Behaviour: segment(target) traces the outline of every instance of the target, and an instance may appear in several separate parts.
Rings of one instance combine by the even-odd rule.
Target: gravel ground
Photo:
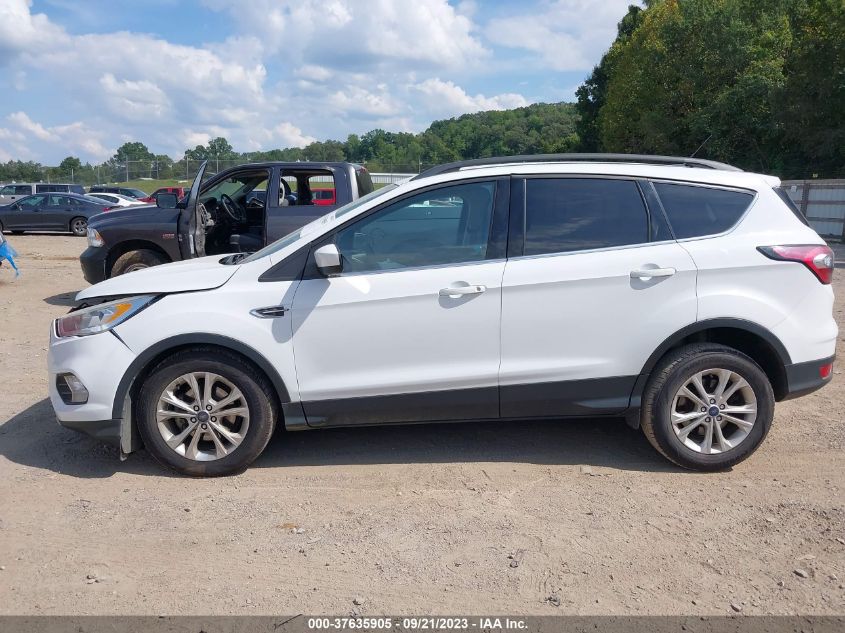
[[[706,475],[677,470],[655,453],[641,435],[615,420],[412,426],[277,434],[264,454],[245,474],[227,479],[195,480],[170,476],[143,452],[121,463],[115,450],[56,425],[47,397],[45,361],[50,319],[66,312],[74,292],[85,286],[77,260],[85,241],[64,235],[11,236],[24,275],[14,281],[7,266],[0,268],[0,469],[0,614],[245,614],[308,613],[723,614],[845,614],[845,391],[841,363],[830,386],[806,398],[779,404],[770,437],[753,457],[730,472]],[[836,317],[845,325],[845,270],[836,278]]]

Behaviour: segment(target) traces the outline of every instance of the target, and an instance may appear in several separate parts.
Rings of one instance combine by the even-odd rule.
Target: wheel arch
[[[792,364],[791,358],[786,348],[777,336],[766,328],[754,322],[736,318],[716,318],[699,321],[680,329],[663,341],[647,359],[637,379],[631,397],[629,412],[626,416],[629,425],[635,428],[639,427],[639,412],[643,392],[653,370],[660,360],[670,351],[687,344],[701,342],[721,343],[746,354],[760,366],[770,381],[777,401],[784,399],[788,391],[786,367]]]
[[[172,257],[160,246],[151,241],[140,239],[133,239],[120,242],[110,248],[106,262],[106,271],[111,278],[111,271],[118,258],[129,252],[137,250],[150,250],[160,255],[166,260],[165,263],[169,263],[173,261]]]
[[[89,218],[84,215],[74,215],[68,222],[67,226],[69,232],[73,233],[73,223],[77,220],[81,219],[85,221],[87,226]]]
[[[198,333],[181,335],[160,341],[143,351],[127,368],[117,387],[113,403],[112,418],[117,419],[125,418],[128,412],[132,417],[131,424],[122,424],[121,443],[123,452],[128,453],[136,449],[139,443],[133,411],[127,408],[127,404],[134,401],[141,384],[152,368],[164,358],[177,352],[202,347],[219,348],[238,355],[256,367],[273,385],[280,406],[290,402],[289,392],[282,378],[269,361],[257,350],[237,340],[222,335]]]

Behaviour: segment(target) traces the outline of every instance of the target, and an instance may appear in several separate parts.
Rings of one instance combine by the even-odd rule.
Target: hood
[[[238,265],[228,265],[220,264],[220,254],[207,257],[161,265],[129,273],[103,281],[79,292],[76,296],[76,301],[97,297],[119,297],[143,294],[162,294],[178,292],[207,290],[220,287],[232,277],[239,267]]]
[[[159,208],[155,205],[150,205],[146,204],[140,205],[134,204],[130,206],[120,207],[115,207],[112,211],[98,213],[89,218],[89,226],[96,225],[96,228],[107,226],[113,221],[118,222],[125,221],[130,218],[142,218],[148,221],[152,219],[166,220],[171,221],[179,209],[165,209]]]

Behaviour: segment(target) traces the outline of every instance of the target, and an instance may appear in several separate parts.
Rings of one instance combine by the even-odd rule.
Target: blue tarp
[[[17,255],[17,252],[13,249],[9,243],[4,240],[0,244],[0,263],[3,260],[7,260],[14,270],[17,276],[21,274],[13,258]]]

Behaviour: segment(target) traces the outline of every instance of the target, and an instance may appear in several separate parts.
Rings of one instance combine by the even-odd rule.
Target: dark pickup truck
[[[85,279],[93,284],[113,276],[164,263],[208,255],[253,252],[295,230],[314,219],[373,191],[372,179],[364,166],[343,162],[327,163],[305,162],[269,162],[242,165],[223,171],[203,181],[205,163],[201,167],[189,194],[178,203],[175,195],[161,194],[154,206],[127,207],[92,217],[88,225],[88,246],[80,258]],[[315,204],[313,190],[332,188],[335,192],[335,203],[329,206]]]

